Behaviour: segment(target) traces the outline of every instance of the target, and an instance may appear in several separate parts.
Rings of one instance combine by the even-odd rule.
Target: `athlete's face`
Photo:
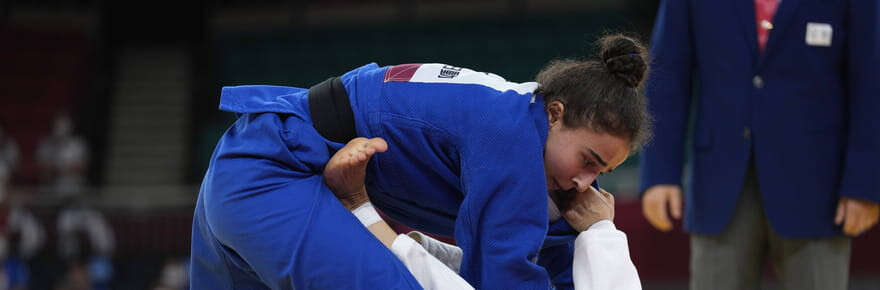
[[[572,190],[585,191],[599,175],[613,170],[622,163],[630,153],[629,144],[625,139],[605,133],[600,133],[589,128],[576,128],[563,126],[562,120],[564,104],[554,101],[548,107],[548,115],[550,127],[548,134],[544,155],[545,167],[548,189],[555,191],[561,190],[566,191]]]

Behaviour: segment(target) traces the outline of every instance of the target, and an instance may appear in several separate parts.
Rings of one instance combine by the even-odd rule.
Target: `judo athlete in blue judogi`
[[[192,239],[191,288],[196,289],[415,289],[421,288],[402,263],[364,228],[333,195],[323,181],[322,170],[330,157],[347,142],[356,137],[381,137],[389,143],[387,152],[375,155],[367,166],[366,186],[373,204],[392,218],[420,230],[453,237],[463,251],[460,275],[476,288],[497,289],[509,288],[526,289],[571,288],[572,239],[577,235],[563,219],[552,220],[548,214],[549,203],[565,208],[567,192],[586,190],[599,174],[613,169],[646,140],[649,122],[643,97],[637,92],[645,73],[644,48],[633,40],[619,35],[601,39],[601,61],[560,61],[549,64],[538,76],[538,83],[509,83],[499,76],[441,64],[414,64],[385,67],[368,64],[308,89],[274,86],[224,87],[219,108],[240,115],[217,144],[202,185],[194,216]]]

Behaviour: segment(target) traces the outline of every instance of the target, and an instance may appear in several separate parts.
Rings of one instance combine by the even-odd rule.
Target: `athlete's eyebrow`
[[[587,149],[591,154],[594,158],[596,158],[599,164],[603,167],[607,167],[608,165],[601,157],[600,155],[599,155],[594,151],[590,148],[588,146]]]

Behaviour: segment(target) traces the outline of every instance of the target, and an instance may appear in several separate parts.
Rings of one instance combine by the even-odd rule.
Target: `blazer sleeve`
[[[880,175],[877,170],[876,164],[880,163],[880,120],[876,116],[880,115],[880,80],[880,30],[880,4],[876,1],[851,0],[849,4],[847,22],[848,35],[847,52],[847,89],[849,105],[848,133],[844,167],[841,184],[841,195],[880,202]]]
[[[654,115],[655,121],[654,140],[645,147],[641,157],[641,169],[640,193],[651,186],[659,184],[681,184],[684,158],[684,145],[692,93],[692,76],[694,64],[689,9],[687,0],[663,0],[660,4],[652,37],[650,52],[652,56],[651,72],[646,85],[646,93],[649,103],[649,111]]]

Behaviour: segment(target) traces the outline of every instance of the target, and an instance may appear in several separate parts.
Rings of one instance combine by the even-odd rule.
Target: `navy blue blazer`
[[[641,191],[656,184],[682,184],[683,173],[689,175],[685,201],[685,229],[692,233],[719,234],[729,222],[740,195],[749,161],[753,155],[766,216],[775,232],[787,237],[823,237],[840,234],[840,227],[833,224],[837,201],[843,196],[880,202],[880,176],[877,169],[880,158],[880,27],[878,0],[825,1],[821,0],[783,0],[777,10],[765,49],[758,51],[754,0],[724,0],[706,1],[670,0],[661,2],[653,33],[651,47],[653,68],[646,87],[651,110],[656,119],[655,139],[643,151],[641,170]],[[682,172],[686,155],[690,158],[688,171]],[[686,136],[688,124],[693,124],[693,136]]]

